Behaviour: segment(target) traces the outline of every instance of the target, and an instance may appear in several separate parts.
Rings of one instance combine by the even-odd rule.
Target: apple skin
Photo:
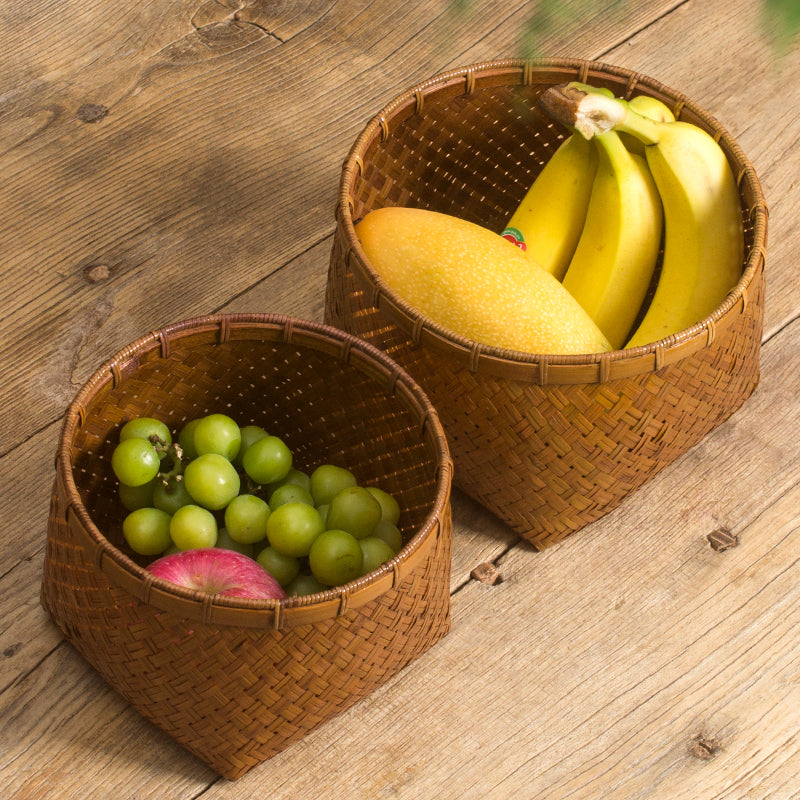
[[[256,561],[238,552],[216,548],[201,548],[178,552],[164,556],[151,563],[146,569],[155,576],[184,587],[223,596],[256,599],[283,599],[287,596],[280,584]]]

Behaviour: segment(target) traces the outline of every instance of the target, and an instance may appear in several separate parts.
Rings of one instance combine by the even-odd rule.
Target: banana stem
[[[576,82],[549,87],[539,98],[539,106],[555,120],[573,128],[587,139],[603,134],[612,129],[630,134],[647,145],[657,144],[660,138],[659,124],[637,113],[622,99],[610,97],[587,85]]]

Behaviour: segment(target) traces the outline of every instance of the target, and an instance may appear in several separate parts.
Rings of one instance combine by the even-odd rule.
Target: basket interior
[[[408,114],[401,107],[392,122],[390,136],[382,141],[380,135],[373,139],[363,158],[363,174],[353,187],[353,221],[357,221],[370,210],[387,205],[412,206],[453,214],[495,230],[500,230],[550,155],[564,138],[564,132],[536,109],[532,87],[495,86],[476,90],[470,95],[441,90],[426,96],[422,111]]]
[[[244,337],[220,343],[199,342],[193,335],[172,340],[167,357],[136,356],[138,367],[120,381],[106,380],[89,394],[69,444],[73,478],[79,497],[99,531],[116,547],[141,565],[153,560],[134,555],[124,542],[120,526],[126,513],[118,500],[117,483],[109,462],[121,427],[130,418],[145,415],[162,419],[175,433],[191,419],[213,412],[227,413],[241,425],[257,424],[283,439],[293,452],[295,467],[309,472],[322,463],[334,463],[352,470],[361,485],[377,485],[394,495],[401,506],[400,528],[407,543],[434,509],[441,452],[432,431],[424,425],[418,401],[407,392],[397,390],[382,369],[361,358],[349,358],[348,363],[328,351],[304,344]]]

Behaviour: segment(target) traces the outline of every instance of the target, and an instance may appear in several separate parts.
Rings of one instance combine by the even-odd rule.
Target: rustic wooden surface
[[[771,209],[761,387],[734,417],[609,516],[551,549],[537,554],[465,497],[456,493],[451,634],[380,691],[235,783],[223,781],[137,715],[87,667],[50,624],[38,601],[53,458],[61,416],[77,390],[104,358],[143,333],[180,318],[217,311],[275,311],[320,320],[338,177],[347,150],[368,117],[403,89],[442,70],[520,53],[520,35],[537,2],[482,0],[454,7],[445,0],[206,0],[148,0],[45,3],[5,0],[0,16],[0,266],[5,313],[0,320],[0,470],[3,529],[0,545],[0,790],[2,798],[330,798],[436,798],[787,800],[800,797],[800,281],[796,265],[800,239],[800,84],[800,47],[776,53],[757,0],[649,0],[645,2],[564,2],[539,45],[542,55],[595,58],[637,70],[683,91],[713,113],[741,143],[760,176]],[[492,562],[504,580],[491,586],[469,576],[480,563]],[[739,544],[716,551],[708,536],[726,530]]]

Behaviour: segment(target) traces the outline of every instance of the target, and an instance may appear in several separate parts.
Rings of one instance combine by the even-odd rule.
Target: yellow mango
[[[610,343],[582,308],[559,282],[512,243],[491,230],[454,216],[415,208],[387,207],[370,211],[356,226],[356,233],[372,267],[395,293],[422,314],[449,330],[477,342],[506,349],[541,354],[584,354],[612,350]]]

